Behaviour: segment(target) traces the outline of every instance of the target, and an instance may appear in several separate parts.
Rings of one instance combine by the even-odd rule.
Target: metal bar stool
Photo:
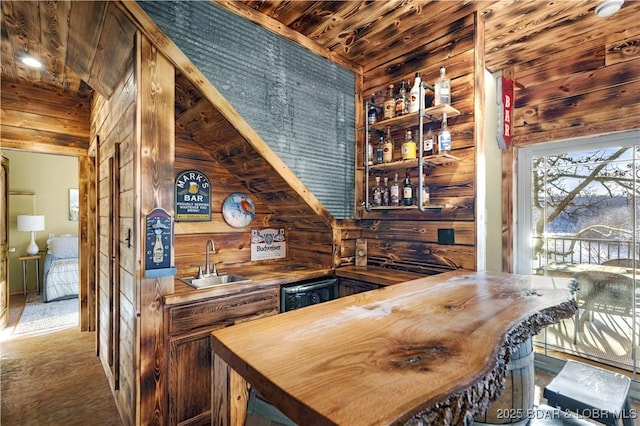
[[[633,426],[634,422],[630,408],[629,395],[631,380],[624,375],[575,361],[569,360],[555,378],[545,387],[543,395],[547,400],[548,405],[577,413],[581,416],[606,425],[614,426],[618,425],[618,421],[622,420],[624,426]]]

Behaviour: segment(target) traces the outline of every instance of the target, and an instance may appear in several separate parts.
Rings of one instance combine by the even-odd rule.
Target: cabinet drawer
[[[277,314],[279,310],[279,298],[278,287],[252,291],[248,293],[234,294],[218,298],[168,308],[168,335],[174,335],[202,328],[218,328],[222,326],[229,326],[239,322],[255,319],[265,316]]]

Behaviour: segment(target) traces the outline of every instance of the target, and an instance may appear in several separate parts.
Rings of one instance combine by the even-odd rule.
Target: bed
[[[48,248],[44,263],[43,301],[47,302],[78,297],[79,283],[78,240],[78,236],[53,236],[47,242]]]

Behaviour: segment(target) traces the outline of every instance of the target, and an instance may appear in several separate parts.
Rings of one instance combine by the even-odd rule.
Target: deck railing
[[[580,238],[568,236],[534,237],[534,247],[544,248],[545,256],[539,254],[535,256],[534,265],[534,269],[540,268],[549,263],[576,263],[599,264],[609,259],[624,258],[638,258],[640,253],[640,242],[636,242],[635,244],[631,241],[590,238]]]

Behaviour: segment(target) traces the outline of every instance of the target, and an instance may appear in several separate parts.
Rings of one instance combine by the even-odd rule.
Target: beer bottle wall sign
[[[168,212],[161,208],[156,208],[149,212],[145,218],[145,277],[149,278],[175,275],[177,269],[171,266],[172,256],[172,244],[173,234],[172,219]]]
[[[211,189],[209,179],[202,173],[196,170],[186,170],[178,174],[175,181],[175,221],[211,221]]]

